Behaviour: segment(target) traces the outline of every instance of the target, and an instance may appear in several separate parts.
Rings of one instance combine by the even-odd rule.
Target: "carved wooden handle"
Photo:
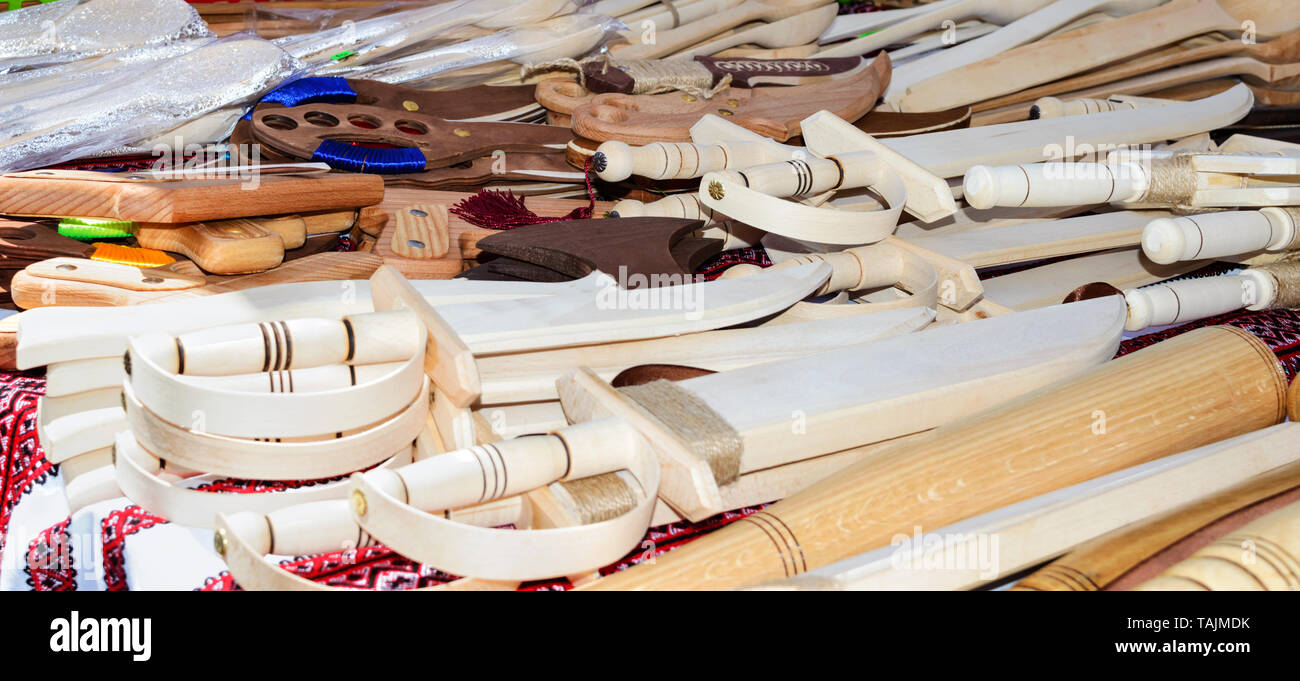
[[[1071,116],[1141,108],[1164,105],[1172,102],[1162,99],[1139,97],[1127,95],[1118,95],[1105,99],[1082,97],[1066,100],[1050,96],[1037,99],[1030,110],[1030,119]]]
[[[1170,325],[1226,313],[1246,307],[1250,309],[1263,309],[1269,306],[1275,296],[1273,280],[1258,270],[1247,270],[1241,274],[1182,280],[1126,291],[1125,296],[1128,307],[1128,317],[1125,327],[1129,330],[1138,330],[1153,326]]]
[[[609,444],[626,437],[632,429],[617,419],[604,419],[569,426],[552,435],[523,437],[476,446],[447,453],[394,469],[375,469],[364,474],[367,479],[385,489],[394,488],[404,490],[398,497],[414,508],[430,512],[463,507],[526,492],[560,480],[583,478],[619,470],[627,465],[628,454]]]
[[[1300,209],[1269,207],[1260,210],[1229,211],[1174,218],[1161,218],[1148,223],[1143,230],[1141,243],[1143,251],[1153,262],[1160,264],[1233,256],[1263,250],[1274,252],[1300,248],[1300,231],[1296,228]]]
[[[679,142],[657,142],[634,148],[622,141],[612,140],[599,145],[591,163],[600,179],[611,182],[622,181],[633,175],[659,180],[696,178],[712,171],[763,164],[785,158],[784,154],[777,153],[773,146],[762,142],[734,142],[722,144],[703,144]]]
[[[750,188],[768,195],[778,197],[811,196],[834,190],[870,186],[878,183],[886,170],[885,164],[877,155],[870,152],[850,152],[826,158],[812,157],[746,167],[742,170],[721,171],[720,173]]]
[[[179,374],[195,376],[234,375],[324,366],[332,364],[379,364],[409,359],[419,349],[420,325],[415,315],[408,311],[383,311],[346,316],[340,320],[316,318],[214,327],[175,336],[175,351],[158,361],[169,361],[163,368]]]
[[[1113,164],[1087,163],[1045,163],[1010,166],[975,165],[966,172],[963,183],[964,195],[969,204],[979,210],[998,206],[1021,207],[1048,207],[1131,201],[1137,200],[1147,191],[1150,174],[1142,164],[1133,161]]]

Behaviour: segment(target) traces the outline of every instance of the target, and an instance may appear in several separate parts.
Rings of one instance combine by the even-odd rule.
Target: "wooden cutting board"
[[[0,213],[11,215],[58,217],[98,217],[143,222],[182,223],[311,211],[338,210],[378,204],[384,199],[383,179],[376,176],[347,173],[308,175],[262,175],[255,184],[246,178],[162,180],[142,179],[129,173],[106,173],[85,171],[37,170],[0,176]]]

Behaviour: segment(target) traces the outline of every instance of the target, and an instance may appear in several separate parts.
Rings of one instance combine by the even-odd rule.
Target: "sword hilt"
[[[1263,250],[1274,252],[1300,248],[1300,231],[1296,228],[1300,209],[1292,208],[1268,207],[1258,210],[1227,211],[1183,217],[1157,219],[1147,224],[1143,230],[1141,243],[1143,251],[1155,263],[1166,264],[1182,261],[1220,258]]]
[[[997,206],[1020,207],[1048,207],[1136,201],[1145,194],[1149,185],[1149,172],[1145,166],[1136,162],[1116,163],[1047,163],[1006,166],[973,165],[964,176],[963,189],[966,201],[975,209],[987,209]]]

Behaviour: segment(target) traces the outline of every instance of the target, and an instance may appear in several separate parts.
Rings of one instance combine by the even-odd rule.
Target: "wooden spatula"
[[[1215,31],[1257,33],[1261,37],[1276,36],[1300,28],[1300,13],[1294,0],[1174,0],[1168,4],[1101,24],[1051,37],[945,73],[913,85],[897,104],[901,111],[919,111],[944,109],[980,101],[1065,77],[1114,62],[1194,36]]]

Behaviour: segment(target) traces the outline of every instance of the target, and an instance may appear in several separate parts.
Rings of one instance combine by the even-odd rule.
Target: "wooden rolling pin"
[[[1219,326],[1196,330],[1108,363],[1078,377],[1038,390],[1011,402],[936,429],[923,443],[900,443],[739,522],[647,563],[601,579],[588,589],[725,588],[784,578],[889,544],[893,536],[943,526],[1051,491],[1157,458],[1278,423],[1285,416],[1286,382],[1276,357],[1263,342],[1238,328]]]

